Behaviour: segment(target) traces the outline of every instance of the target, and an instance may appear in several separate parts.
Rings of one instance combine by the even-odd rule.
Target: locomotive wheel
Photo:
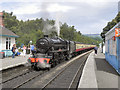
[[[57,65],[55,60],[53,63],[53,67],[55,67]]]
[[[40,68],[39,67],[35,67],[35,70],[40,71]]]
[[[58,63],[58,64],[62,63],[60,62],[61,60],[59,58]]]
[[[54,65],[58,65],[59,63],[58,59],[57,61],[56,59],[56,64]]]
[[[51,68],[53,68],[53,64],[51,62]]]
[[[51,68],[47,68],[48,72],[50,69]]]
[[[36,66],[34,65],[30,66],[32,67],[32,69],[36,70]]]
[[[66,57],[65,61],[66,59],[66,61],[70,60],[70,57]]]
[[[31,68],[34,69],[34,65],[31,65]]]
[[[31,68],[38,71],[40,70],[40,68],[34,65],[32,65]]]
[[[55,65],[53,59],[52,59],[49,64],[51,64],[51,68],[55,67]]]
[[[66,61],[70,60],[72,56],[71,55],[67,55],[65,58]]]
[[[52,68],[56,66],[54,61],[51,65],[51,69]]]

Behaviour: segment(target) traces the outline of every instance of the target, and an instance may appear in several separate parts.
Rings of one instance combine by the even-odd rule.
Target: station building
[[[16,41],[14,40],[18,37],[20,37],[14,33],[6,28],[4,26],[3,13],[4,12],[0,12],[0,51],[3,50],[11,50],[13,45],[13,43],[14,45]]]
[[[105,34],[105,56],[107,61],[114,67],[116,71],[120,74],[120,22],[118,23],[109,31]]]

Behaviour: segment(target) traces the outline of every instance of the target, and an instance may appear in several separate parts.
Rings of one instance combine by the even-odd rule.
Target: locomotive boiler
[[[48,36],[44,36],[44,38],[38,39],[36,43],[37,53],[42,53],[47,54],[51,52],[51,51],[55,52],[53,51],[63,50],[67,50],[67,41],[57,37],[55,38],[49,38]]]

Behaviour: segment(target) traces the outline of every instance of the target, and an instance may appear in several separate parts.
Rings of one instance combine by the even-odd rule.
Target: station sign
[[[115,28],[115,37],[120,37],[120,28]]]

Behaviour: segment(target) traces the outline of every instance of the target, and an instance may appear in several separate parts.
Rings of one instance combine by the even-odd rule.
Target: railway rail
[[[31,72],[27,72],[25,73],[20,75],[6,81],[4,81],[2,86],[4,87],[2,88],[7,88],[5,87],[9,88],[13,88],[14,90],[18,88],[20,88],[31,81],[45,73],[47,71],[43,71],[35,72],[37,71],[33,71],[30,73]],[[70,61],[66,63],[69,63],[65,65],[67,66],[64,65],[66,62],[65,63],[61,63],[66,67],[62,68],[62,72],[61,70],[56,76],[55,74],[55,78],[54,76],[50,81],[45,84],[43,84],[45,85],[41,88],[44,89],[55,79],[61,74],[65,71],[67,71],[65,70],[69,67],[68,66],[74,65],[72,63],[76,60],[73,58],[75,60],[70,60]],[[82,69],[84,62],[85,64],[85,60],[83,61],[82,62],[82,63],[77,70],[69,86],[69,88],[73,87],[73,83],[75,83],[75,79],[77,78],[79,72],[82,72],[81,71],[81,67]],[[58,66],[54,68],[49,71],[48,72],[48,73],[52,71],[54,69],[60,66],[59,64]],[[92,51],[89,51],[84,54],[84,55],[89,53]],[[80,55],[83,56],[83,54]],[[79,74],[80,75],[82,73]],[[12,86],[11,84],[12,82]]]
[[[5,83],[20,76],[22,76],[31,72],[33,72],[33,70],[32,69],[24,66],[14,67],[16,68],[8,69],[9,70],[1,71],[2,74],[2,82],[0,84],[2,84]],[[23,71],[20,74],[19,71]],[[10,77],[11,74],[14,74]],[[18,69],[18,68],[20,68]],[[18,71],[18,70],[20,70]]]
[[[14,88],[14,89],[19,88],[21,86],[26,83],[29,82],[31,80],[39,76],[40,75],[47,71],[39,71],[39,72],[33,70],[28,70],[27,72],[24,73],[7,80],[8,80],[4,81],[1,84],[3,84],[2,86],[3,86],[3,88],[6,88],[7,87],[7,88]],[[10,83],[14,83],[14,84],[10,84]],[[15,84],[16,82],[17,84]],[[16,81],[17,81],[17,82]]]
[[[23,73],[16,76],[14,76],[11,78],[4,80],[2,80],[2,82],[0,84],[2,84],[2,87],[5,88],[11,88],[15,89],[18,88],[28,82],[32,80],[45,73],[46,72],[48,71],[46,70],[36,71],[32,69],[28,69],[26,66],[25,70],[26,68],[26,72]],[[17,82],[20,81],[20,82],[16,84],[18,85],[14,84],[11,85],[11,83],[15,83],[17,80]],[[56,65],[58,66],[54,68],[56,68],[60,66],[60,64],[58,65]],[[21,79],[24,78],[24,80],[20,80],[21,77]],[[62,64],[66,63],[64,62],[62,63],[61,64]],[[53,69],[52,67],[51,71]],[[26,78],[25,79],[25,77],[26,77]],[[10,85],[9,86],[9,84],[10,84]]]
[[[47,88],[66,88],[70,89],[71,88],[76,88],[79,80],[78,75],[80,78],[82,71],[83,67],[86,61],[86,59],[88,55],[84,55],[86,56],[82,56],[80,60],[79,59],[73,62],[68,65],[55,76],[45,84],[42,88],[42,90],[46,89]],[[65,83],[69,83],[68,88],[67,85],[64,86],[59,84],[60,83],[61,83],[62,85],[63,81],[66,81],[63,79],[66,79],[67,82]],[[69,73],[70,68],[73,72],[70,71]],[[67,80],[68,79],[69,79],[72,78],[71,80]],[[84,59],[82,58],[85,57]],[[77,77],[77,81],[76,79]],[[58,83],[59,85],[58,87]],[[84,60],[81,60],[82,59]]]

